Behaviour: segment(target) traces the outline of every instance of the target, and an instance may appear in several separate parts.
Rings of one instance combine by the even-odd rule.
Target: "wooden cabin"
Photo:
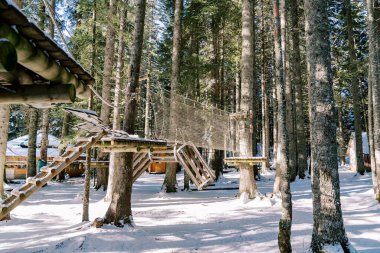
[[[5,169],[7,179],[26,179],[26,174],[28,150],[28,135],[25,135],[7,142]],[[47,152],[48,154],[48,162],[53,160],[53,158],[59,156],[60,152],[58,148],[60,141],[59,139],[51,135],[48,135],[49,144]],[[39,131],[37,134],[37,144],[40,144],[42,135]],[[38,162],[40,150],[40,146],[37,146],[36,152],[37,160]]]

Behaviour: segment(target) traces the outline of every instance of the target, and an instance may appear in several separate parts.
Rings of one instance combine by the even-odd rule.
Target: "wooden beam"
[[[118,153],[125,153],[129,152],[136,153],[148,153],[152,150],[150,148],[136,147],[107,147],[105,148],[101,148],[102,152],[107,153],[113,152]]]
[[[245,164],[252,165],[262,164],[262,163],[267,161],[267,158],[263,157],[232,157],[228,158],[225,158],[224,161],[226,164],[231,165],[235,165],[237,166]]]
[[[43,105],[55,103],[70,103],[74,102],[75,98],[75,87],[70,84],[60,85],[15,85],[7,86],[8,90],[0,89],[0,104],[29,104],[36,107],[39,107],[39,105]]]
[[[16,69],[17,61],[17,56],[15,48],[9,41],[9,40],[2,38],[0,38],[0,72],[7,72],[12,71]]]
[[[47,55],[46,53],[39,49],[25,38],[19,34],[11,27],[4,23],[0,23],[0,38],[7,39],[15,48],[17,55],[17,62],[26,68],[29,69],[47,80],[55,82],[61,84],[71,84],[75,86],[78,97],[85,99],[89,97],[91,92],[88,87],[81,82],[77,77],[59,64],[52,58]]]

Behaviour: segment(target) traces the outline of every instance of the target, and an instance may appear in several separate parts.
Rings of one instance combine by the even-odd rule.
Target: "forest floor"
[[[160,192],[164,175],[154,175],[144,174],[133,186],[133,211],[135,228],[128,227],[120,228],[108,225],[98,229],[91,227],[89,222],[81,223],[81,193],[83,189],[83,178],[78,178],[65,183],[50,182],[48,186],[36,193],[12,212],[12,220],[0,223],[0,252],[156,252],[266,252],[278,252],[277,243],[278,222],[281,214],[281,200],[271,199],[264,194],[271,192],[273,185],[273,175],[264,175],[257,185],[263,196],[247,203],[236,198],[239,174],[233,171],[226,174],[213,188],[235,188],[231,190],[211,190],[186,192],[180,191],[174,194]],[[340,168],[342,206],[347,234],[354,247],[360,252],[380,252],[380,205],[373,200],[371,175],[357,176],[346,168]],[[309,179],[296,181],[291,185],[293,197],[293,216],[292,239],[293,252],[306,252],[310,243],[312,231],[312,203]],[[104,192],[91,189],[90,220],[103,216],[109,204],[103,201]],[[181,187],[183,173],[177,175]]]

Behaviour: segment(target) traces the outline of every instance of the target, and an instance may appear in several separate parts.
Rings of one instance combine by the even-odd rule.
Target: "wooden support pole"
[[[74,102],[76,94],[74,86],[70,84],[60,85],[15,85],[7,86],[8,90],[0,89],[0,104],[29,104],[35,107],[44,107],[53,103],[70,103]]]

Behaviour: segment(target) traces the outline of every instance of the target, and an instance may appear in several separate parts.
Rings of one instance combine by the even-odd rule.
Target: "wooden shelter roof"
[[[92,84],[94,81],[93,77],[77,62],[46,34],[34,23],[27,18],[18,7],[13,4],[10,0],[0,0],[0,22],[16,27],[18,33],[34,43],[38,48],[45,52],[73,74],[75,74],[78,79],[86,84]]]

